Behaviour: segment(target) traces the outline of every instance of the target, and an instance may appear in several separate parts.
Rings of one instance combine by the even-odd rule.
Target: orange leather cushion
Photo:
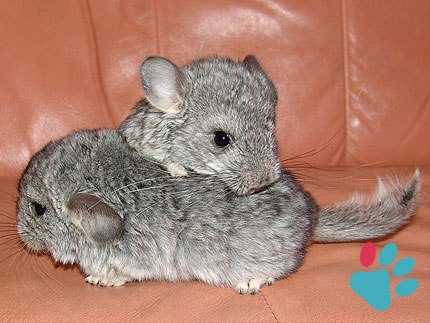
[[[304,322],[325,321],[424,322],[430,315],[428,300],[430,282],[428,271],[430,245],[429,196],[430,63],[430,3],[426,1],[377,1],[365,0],[335,1],[161,1],[132,0],[118,1],[16,1],[1,1],[0,18],[0,111],[0,195],[2,203],[0,218],[1,259],[0,272],[1,321],[118,321],[124,319],[135,321],[287,321]],[[421,282],[417,292],[405,298],[395,297],[389,310],[379,313],[362,301],[348,286],[349,276],[361,269],[358,258],[362,243],[319,245],[311,246],[305,263],[295,275],[264,289],[260,295],[239,296],[232,290],[191,283],[143,282],[116,288],[100,288],[86,285],[77,268],[55,267],[49,257],[26,257],[17,247],[14,227],[16,182],[30,157],[50,140],[83,128],[115,127],[128,115],[134,103],[143,97],[138,72],[141,61],[148,55],[163,55],[180,65],[196,57],[216,54],[242,60],[249,53],[255,54],[273,79],[279,91],[277,134],[281,159],[289,159],[285,164],[294,167],[321,204],[345,199],[355,188],[371,191],[376,174],[397,173],[406,177],[417,165],[423,169],[424,181],[421,205],[414,219],[403,231],[377,243],[378,253],[385,244],[393,241],[399,246],[399,257],[411,256],[417,261],[413,276]],[[300,168],[312,164],[314,169]]]

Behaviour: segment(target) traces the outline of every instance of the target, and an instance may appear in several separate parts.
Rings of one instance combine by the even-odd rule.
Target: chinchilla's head
[[[166,59],[159,57],[149,57],[142,63],[141,76],[147,104],[144,109],[136,111],[122,126],[123,132],[128,140],[137,133],[141,138],[141,145],[134,145],[144,154],[149,148],[150,137],[156,138],[159,151],[166,152],[168,162],[179,164],[196,173],[216,175],[225,182],[232,191],[239,195],[246,195],[262,189],[278,179],[280,171],[275,136],[275,108],[277,101],[277,93],[274,85],[254,56],[247,56],[243,62],[236,62],[230,59],[215,57],[195,60],[181,68]],[[146,114],[147,118],[141,118],[141,114]]]
[[[18,208],[17,219],[17,231],[23,243],[27,249],[37,252],[50,252],[58,260],[64,260],[64,262],[73,262],[73,256],[68,245],[75,243],[75,239],[70,227],[62,215],[62,206],[63,194],[54,187],[57,164],[55,161],[55,155],[51,154],[54,145],[50,144],[32,157],[19,182],[19,196],[17,204]]]
[[[79,212],[83,210],[82,205],[79,200],[82,194],[75,194],[81,185],[85,184],[79,171],[84,161],[75,157],[76,152],[80,147],[65,140],[61,140],[49,144],[43,149],[32,157],[20,180],[18,189],[19,193],[17,204],[17,232],[26,249],[35,252],[46,252],[51,254],[56,262],[72,263],[77,261],[78,254],[82,254],[85,249],[100,245],[100,229],[95,226],[94,221],[98,225],[103,224],[98,215],[90,214],[93,223],[89,223]],[[105,234],[104,239],[103,243],[107,240]]]

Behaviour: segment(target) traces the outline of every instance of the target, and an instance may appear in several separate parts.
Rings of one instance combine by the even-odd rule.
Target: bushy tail
[[[364,240],[382,237],[394,232],[407,222],[415,210],[417,205],[418,195],[421,185],[419,169],[417,169],[412,177],[406,185],[392,184],[389,188],[378,178],[379,188],[374,194],[373,199],[367,203],[357,197],[353,197],[349,201],[337,204],[327,206],[320,210],[316,222],[313,239],[316,242],[335,242]]]

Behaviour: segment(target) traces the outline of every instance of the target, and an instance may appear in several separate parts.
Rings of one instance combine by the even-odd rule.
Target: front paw
[[[103,287],[108,286],[119,286],[124,285],[127,281],[128,280],[119,278],[109,279],[102,279],[96,276],[90,275],[86,277],[85,281],[93,285],[98,285]]]
[[[181,177],[189,175],[185,168],[181,165],[174,163],[169,163],[171,164],[167,164],[166,167],[171,176],[176,177]]]
[[[240,281],[235,287],[236,291],[241,294],[245,294],[249,293],[253,295],[257,293],[265,283],[269,286],[273,285],[275,281],[275,278],[270,277],[268,278],[258,278],[247,280]]]

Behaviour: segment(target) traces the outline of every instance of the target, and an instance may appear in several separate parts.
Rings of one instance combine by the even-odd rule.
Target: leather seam
[[[156,51],[157,55],[160,55],[160,44],[159,25],[159,11],[158,4],[157,0],[153,0],[154,14],[155,32],[156,47]]]
[[[347,163],[347,157],[349,134],[349,125],[348,121],[350,117],[349,114],[349,104],[350,100],[349,91],[349,64],[348,51],[349,51],[347,35],[346,5],[345,0],[341,0],[341,10],[342,32],[343,59],[344,75],[344,99],[345,109],[344,114],[345,122],[344,143],[343,164],[346,165]]]
[[[276,322],[280,322],[278,318],[275,314],[269,303],[266,298],[262,290],[259,291],[261,292],[259,292],[262,297],[264,301],[266,306],[272,315]]]
[[[87,19],[89,30],[89,40],[92,44],[92,52],[94,55],[94,60],[91,62],[94,67],[95,71],[93,73],[95,80],[97,83],[96,87],[97,87],[98,96],[101,104],[104,106],[104,111],[106,111],[107,116],[112,125],[114,120],[112,112],[108,103],[106,92],[103,85],[101,71],[99,50],[97,42],[97,38],[95,30],[95,27],[90,5],[88,0],[84,0],[87,15]]]

